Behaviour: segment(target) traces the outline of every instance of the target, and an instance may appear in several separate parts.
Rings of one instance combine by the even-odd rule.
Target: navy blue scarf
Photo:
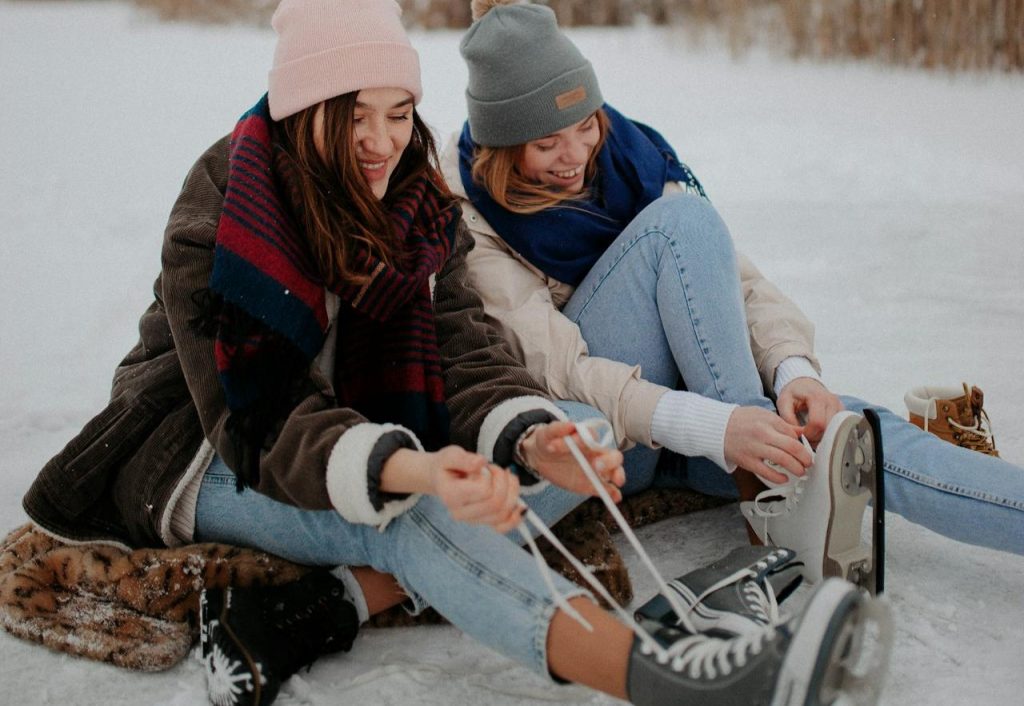
[[[610,130],[597,159],[597,172],[587,200],[572,202],[531,215],[521,215],[510,212],[494,201],[486,190],[472,181],[471,168],[474,146],[466,123],[459,141],[460,174],[469,199],[500,236],[522,256],[550,277],[576,287],[603,253],[640,211],[662,195],[667,181],[678,181],[691,190],[706,198],[702,186],[687,166],[679,161],[673,149],[658,132],[647,126],[629,119],[606,104],[602,106],[610,121]]]

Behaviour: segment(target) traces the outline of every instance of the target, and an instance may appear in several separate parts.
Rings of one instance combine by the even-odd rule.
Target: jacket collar
[[[456,131],[450,135],[440,157],[442,174],[450,190],[460,201],[460,205],[463,211],[463,216],[469,229],[476,233],[481,233],[495,238],[500,237],[497,233],[475,207],[469,199],[460,173],[458,146],[460,132]]]

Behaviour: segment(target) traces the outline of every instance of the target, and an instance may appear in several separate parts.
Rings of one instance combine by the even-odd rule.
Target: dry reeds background
[[[656,24],[684,25],[692,29],[719,29],[736,52],[758,42],[785,47],[795,56],[870,58],[890,63],[931,68],[1024,70],[1024,0],[547,0],[564,26],[595,25],[630,25],[641,21]],[[134,0],[137,4],[150,8],[164,18],[222,22],[237,21],[267,23],[278,0]],[[408,25],[429,28],[463,28],[469,25],[469,0],[400,0]]]

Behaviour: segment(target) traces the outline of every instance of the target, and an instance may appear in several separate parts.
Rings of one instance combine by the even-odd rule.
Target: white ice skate
[[[876,416],[869,411],[870,419],[853,412],[846,411],[836,414],[830,422],[814,454],[814,460],[804,477],[791,479],[788,483],[761,492],[754,500],[741,503],[741,512],[760,540],[765,544],[793,549],[804,565],[804,577],[810,582],[820,581],[825,577],[837,576],[853,582],[875,594],[882,589],[882,561],[884,548],[881,450]],[[862,521],[868,502],[874,498],[875,507],[871,543],[861,542]]]

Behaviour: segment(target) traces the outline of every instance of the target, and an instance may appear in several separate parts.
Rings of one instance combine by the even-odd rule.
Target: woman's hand
[[[815,447],[822,437],[827,426],[832,417],[844,408],[840,399],[815,378],[801,377],[788,382],[780,392],[776,404],[780,416],[786,421],[792,424],[799,424],[798,414],[805,414],[804,433],[810,443]]]
[[[768,460],[782,467],[795,476],[803,476],[812,461],[811,454],[799,440],[804,428],[785,421],[778,415],[765,409],[747,406],[737,408],[732,412],[726,429],[724,450],[726,460],[767,480],[779,484],[787,482],[789,478],[764,463]]]
[[[522,506],[519,497],[519,479],[514,473],[488,463],[484,457],[453,445],[426,455],[431,457],[432,492],[444,503],[453,519],[467,523],[488,525],[502,535],[517,526],[521,520]]]
[[[518,476],[506,470],[489,464],[484,457],[452,444],[435,452],[424,452],[405,448],[397,450],[385,461],[380,478],[380,489],[387,492],[402,493],[423,493],[435,495],[444,503],[453,519],[473,524],[489,525],[502,535],[517,525],[521,517]]]
[[[580,438],[575,422],[561,421],[538,426],[522,443],[521,452],[524,460],[545,479],[569,491],[586,495],[597,495],[597,491],[586,476],[569,449],[565,439],[572,438],[598,476],[605,484],[605,488],[615,503],[622,500],[621,486],[625,484],[625,472],[622,466],[623,457],[621,452],[613,448],[591,448]]]

